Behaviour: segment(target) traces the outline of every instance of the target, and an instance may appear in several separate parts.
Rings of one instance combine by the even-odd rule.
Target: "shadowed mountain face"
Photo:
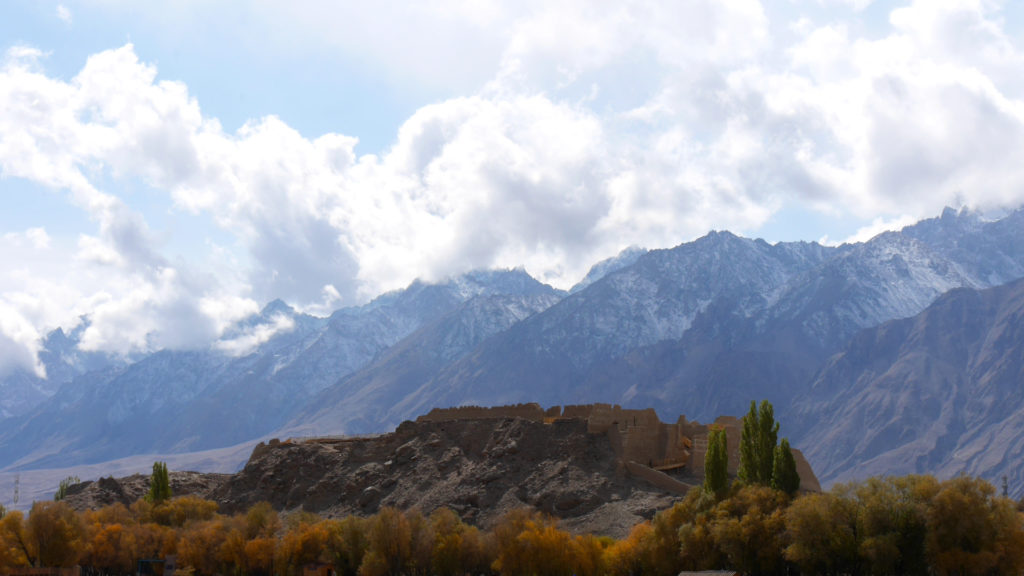
[[[770,399],[782,415],[797,401],[838,402],[846,386],[824,387],[814,376],[862,330],[919,314],[943,294],[958,288],[984,289],[1024,276],[1024,212],[1018,211],[998,221],[984,221],[971,212],[946,210],[942,216],[859,244],[829,247],[811,243],[768,243],[718,231],[668,250],[629,251],[598,265],[570,295],[539,283],[522,270],[476,272],[439,284],[416,283],[360,307],[343,309],[324,319],[305,316],[278,302],[237,329],[237,334],[284,316],[292,325],[244,356],[231,357],[217,351],[159,352],[133,362],[110,363],[73,376],[56,394],[20,416],[0,421],[0,466],[39,467],[98,461],[132,454],[180,452],[217,448],[271,435],[380,432],[437,406],[537,402],[547,405],[604,402],[657,407],[664,417],[680,413],[705,421],[720,414],[743,414],[752,399]],[[818,441],[816,410],[801,408],[783,420],[783,434]],[[803,445],[813,465],[834,478],[857,462],[816,462],[832,450],[823,443],[817,451]],[[881,451],[917,432],[912,426],[897,433],[890,430],[874,440]],[[988,406],[974,402],[977,411],[1002,409],[1000,398],[989,395]],[[879,360],[872,355],[846,369],[851,375]],[[921,387],[936,386],[932,373],[914,373]],[[974,430],[963,428],[942,435],[947,444]],[[1012,429],[1002,430],[999,443],[1017,442]]]
[[[420,329],[389,349],[367,367],[341,380],[338,384],[323,391],[281,431],[281,435],[347,434],[373,432],[392,429],[409,416],[402,408],[403,400],[412,394],[428,379],[487,339],[529,316],[545,309],[559,300],[560,295],[552,292],[533,295],[509,295],[476,297]]]
[[[1024,490],[1024,471],[1018,466],[1024,450],[1024,281],[986,290],[961,289],[948,292],[916,317],[893,321],[858,333],[841,353],[831,358],[815,379],[806,396],[796,401],[788,419],[799,426],[796,436],[821,477],[827,481],[847,480],[877,474],[935,473],[949,476],[963,471],[994,479],[1007,475],[1016,494]]]

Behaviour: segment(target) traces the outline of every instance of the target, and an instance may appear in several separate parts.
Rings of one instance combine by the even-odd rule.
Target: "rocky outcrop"
[[[150,475],[136,474],[128,477],[116,479],[112,477],[78,483],[69,487],[65,501],[77,510],[94,509],[119,503],[128,506],[148,494],[150,486]],[[193,495],[210,499],[212,492],[231,478],[231,474],[204,473],[185,471],[171,471],[169,477],[172,496]]]
[[[282,511],[304,510],[332,517],[374,514],[384,506],[419,510],[426,514],[446,506],[470,523],[487,526],[513,508],[530,507],[560,518],[563,526],[574,531],[625,537],[633,526],[665,508],[702,481],[702,464],[708,427],[681,417],[676,424],[663,424],[652,410],[628,410],[604,404],[543,408],[536,404],[489,408],[473,407],[433,411],[415,422],[405,421],[394,432],[375,436],[275,440],[257,445],[244,469],[233,475],[171,473],[171,484],[175,495],[193,494],[216,501],[224,513],[242,512],[263,500]],[[138,475],[119,480],[107,479],[75,485],[69,492],[68,502],[79,509],[118,503],[130,504],[148,492],[148,476]],[[738,460],[738,419],[724,418],[714,424],[729,430],[732,473]],[[817,481],[802,457],[796,452],[805,489],[818,489]],[[681,458],[663,458],[679,449]]]
[[[409,422],[404,423],[393,433],[374,437],[275,442],[258,445],[246,467],[210,495],[228,512],[243,510],[263,499],[279,510],[302,509],[333,516],[373,514],[382,507],[418,508],[426,514],[440,507],[450,507],[466,521],[485,526],[512,508],[529,506],[561,518],[564,526],[574,530],[624,537],[631,526],[670,505],[679,495],[629,474],[616,455],[607,436],[588,433],[585,420],[560,420],[550,424],[519,418]]]

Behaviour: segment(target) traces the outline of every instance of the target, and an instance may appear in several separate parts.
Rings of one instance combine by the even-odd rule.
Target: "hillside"
[[[627,410],[605,405],[556,407],[545,411],[535,404],[503,407],[437,410],[399,426],[394,432],[376,436],[274,441],[258,444],[244,468],[234,475],[171,474],[172,490],[177,494],[194,494],[216,501],[224,513],[240,512],[263,500],[279,510],[301,509],[335,517],[372,514],[386,506],[430,512],[439,507],[449,507],[469,523],[486,526],[511,509],[529,506],[560,518],[569,530],[624,537],[633,525],[667,507],[702,479],[707,427],[681,417],[675,424],[662,423],[652,410]],[[78,509],[117,502],[130,503],[145,493],[145,476],[138,475],[118,480],[108,479],[75,485],[66,500]],[[730,468],[734,474],[738,460],[738,419],[720,420],[730,431]],[[799,451],[794,451],[805,489],[821,489]]]
[[[805,424],[795,435],[826,483],[881,474],[932,473],[949,476],[964,472],[997,480],[1006,475],[1013,495],[1024,493],[1024,473],[1018,465],[1024,448],[1024,289],[1024,280],[986,290],[958,289],[943,296],[917,316],[891,322],[859,333],[816,377],[808,395],[797,402],[785,421]]]

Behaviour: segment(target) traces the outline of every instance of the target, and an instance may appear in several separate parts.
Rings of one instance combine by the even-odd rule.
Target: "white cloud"
[[[7,338],[32,355],[30,333],[91,313],[86,346],[121,351],[210,344],[261,302],[277,296],[313,312],[358,301],[421,277],[438,278],[476,267],[522,265],[543,279],[566,287],[582,277],[591,263],[631,245],[670,246],[715,228],[754,232],[785,204],[870,222],[855,238],[963,203],[982,208],[1015,205],[1024,200],[1024,171],[1009,152],[1024,144],[1024,53],[1004,30],[996,6],[977,1],[912,2],[892,12],[889,27],[868,37],[854,23],[794,19],[751,0],[691,2],[444,2],[403,10],[313,1],[294,11],[269,2],[252,6],[254,34],[271,29],[266,41],[282,45],[291,33],[358,55],[392,75],[461,92],[418,109],[401,126],[391,147],[379,155],[357,155],[355,135],[331,134],[309,139],[275,116],[256,118],[232,133],[204,114],[183,83],[158,79],[156,66],[140,62],[131,45],[93,55],[71,81],[47,75],[44,54],[33,48],[11,48],[0,73],[0,168],[5,176],[29,179],[64,193],[96,223],[69,248],[45,232],[2,237],[51,254],[36,266],[17,259],[19,273],[0,283],[0,301],[9,303]],[[173,200],[175,211],[212,218],[236,243],[214,248],[206,262],[183,262],[170,256],[132,199],[110,185],[138,178]],[[172,18],[199,18],[203,2],[178,4]],[[867,8],[868,1],[848,0],[842,13]],[[237,344],[240,351],[260,341],[265,331]],[[74,276],[68,287],[53,270]]]
[[[234,357],[240,357],[250,353],[277,334],[289,332],[294,330],[295,324],[294,318],[283,314],[277,314],[266,323],[257,324],[247,329],[241,334],[228,339],[217,340],[214,344],[214,348]]]
[[[853,234],[836,244],[865,242],[884,232],[900,230],[915,223],[920,219],[908,215],[904,215],[890,220],[882,217],[876,218],[868,225],[860,228]],[[826,238],[824,243],[830,244]]]
[[[39,342],[38,333],[29,321],[12,305],[0,299],[0,378],[4,377],[14,370],[21,369],[37,375],[45,378],[45,369],[38,360]]]
[[[68,25],[72,25],[72,15],[70,11],[66,6],[62,4],[58,4],[56,10],[56,14],[58,18],[63,22]]]
[[[2,238],[7,245],[9,249],[20,250],[24,248],[30,248],[40,250],[49,248],[51,240],[45,229],[41,227],[34,227],[28,229],[21,233],[13,232],[4,234]]]

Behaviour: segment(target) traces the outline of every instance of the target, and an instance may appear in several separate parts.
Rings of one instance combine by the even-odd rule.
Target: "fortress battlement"
[[[622,464],[635,469],[637,465],[661,472],[685,468],[691,475],[702,476],[710,428],[725,428],[727,436],[728,464],[729,474],[736,474],[739,467],[739,444],[743,420],[734,417],[722,416],[709,425],[689,421],[681,414],[674,424],[662,422],[653,408],[639,409],[625,409],[618,405],[599,403],[580,405],[553,406],[544,410],[537,402],[494,407],[464,406],[449,408],[436,408],[417,418],[416,422],[443,422],[447,421],[518,418],[550,424],[559,421],[571,420],[586,421],[588,433],[606,435]],[[820,491],[820,486],[805,458],[797,449],[793,451],[801,481],[801,489]]]

